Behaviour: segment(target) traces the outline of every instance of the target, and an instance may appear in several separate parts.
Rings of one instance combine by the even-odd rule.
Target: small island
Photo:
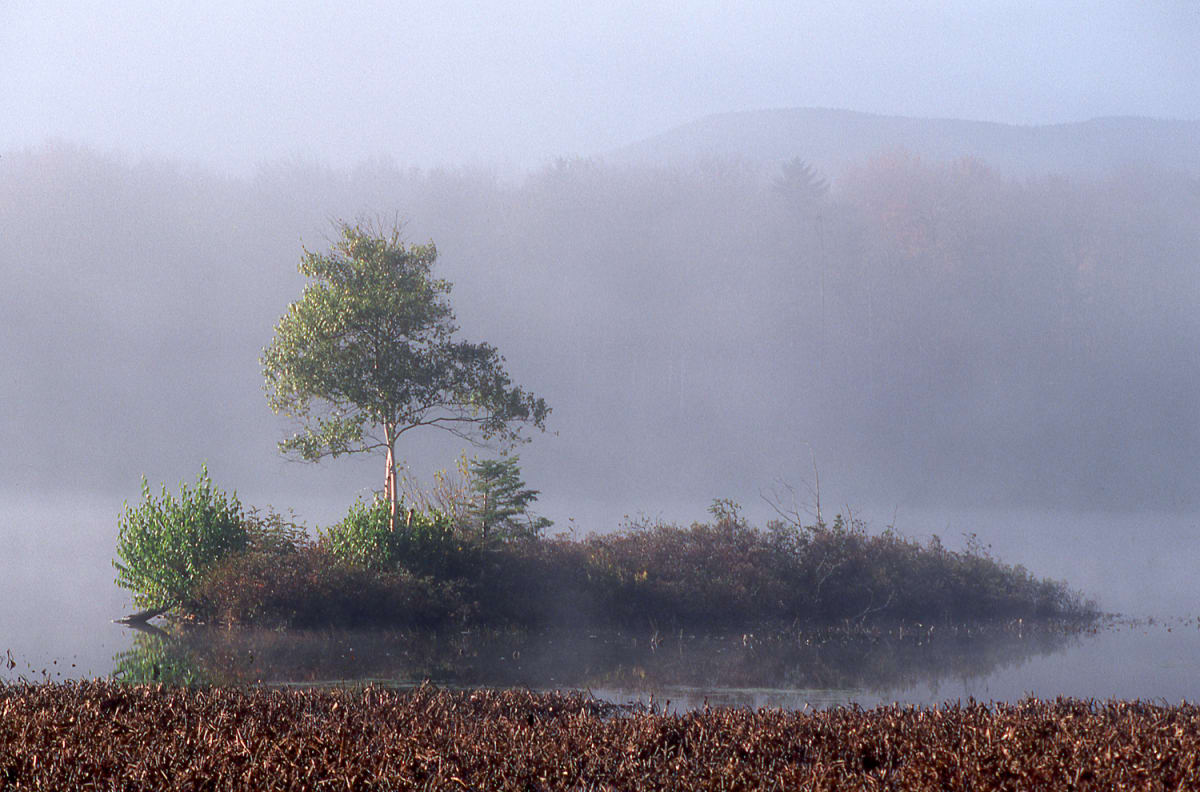
[[[329,252],[304,251],[299,270],[310,280],[301,299],[289,306],[262,357],[269,405],[298,425],[279,449],[309,461],[355,453],[382,453],[385,463],[384,487],[376,500],[355,502],[344,519],[313,534],[275,512],[259,513],[217,487],[204,468],[194,486],[155,496],[144,479],[142,501],[121,517],[117,549],[117,584],[132,591],[140,620],[168,611],[181,620],[232,625],[440,628],[454,626],[530,629],[568,625],[662,629],[736,629],[765,624],[850,624],[1025,619],[1086,621],[1097,616],[1096,607],[1061,582],[1042,580],[991,557],[978,541],[957,552],[946,548],[936,536],[923,545],[890,529],[875,534],[850,513],[825,521],[818,507],[807,523],[798,511],[785,511],[764,527],[750,525],[735,502],[718,498],[709,509],[711,520],[683,526],[662,522],[632,523],[611,534],[548,535],[551,524],[531,511],[539,492],[525,486],[514,449],[525,426],[543,430],[551,409],[544,400],[513,384],[495,347],[458,339],[446,281],[434,278],[435,245],[406,245],[397,229],[342,223]],[[405,485],[398,473],[395,447],[405,432],[436,428],[469,440],[499,444],[500,459],[460,459],[457,476],[440,475],[432,491]]]

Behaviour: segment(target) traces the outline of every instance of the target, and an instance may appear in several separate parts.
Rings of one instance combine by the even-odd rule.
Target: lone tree
[[[274,340],[262,353],[267,399],[274,412],[298,419],[302,430],[280,444],[280,450],[314,462],[326,456],[385,450],[386,458],[385,496],[390,504],[389,528],[395,530],[398,495],[395,445],[401,434],[420,427],[438,427],[473,442],[495,438],[508,445],[518,441],[523,423],[542,429],[550,409],[543,400],[512,384],[495,347],[453,339],[457,329],[447,297],[452,284],[431,275],[437,252],[434,244],[405,245],[396,226],[387,230],[338,222],[339,236],[326,254],[305,249],[298,270],[309,279],[301,299],[293,303],[277,325]]]

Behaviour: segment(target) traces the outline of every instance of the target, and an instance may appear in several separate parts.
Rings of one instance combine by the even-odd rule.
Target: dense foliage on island
[[[342,521],[312,534],[275,513],[245,512],[235,498],[217,490],[204,473],[194,488],[183,487],[179,496],[151,497],[124,516],[118,549],[119,583],[132,590],[140,607],[172,607],[179,617],[207,622],[303,627],[324,625],[432,627],[458,625],[534,627],[587,624],[643,628],[736,627],[763,622],[1089,618],[1095,609],[1061,582],[1035,579],[1025,568],[1003,564],[974,543],[962,551],[948,549],[935,537],[923,545],[890,529],[873,534],[861,521],[837,516],[831,523],[776,520],[761,528],[748,523],[733,503],[714,501],[711,519],[685,526],[661,522],[632,523],[608,534],[542,536],[544,522],[524,512],[488,525],[478,510],[402,507],[403,522],[390,529],[388,501],[357,502]]]

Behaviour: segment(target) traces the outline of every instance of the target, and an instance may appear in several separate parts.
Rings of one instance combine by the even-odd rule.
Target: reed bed
[[[758,789],[988,790],[993,789],[1200,789],[1200,708],[1133,702],[1029,699],[1013,705],[949,704],[939,708],[837,709],[807,713],[717,708],[680,715],[620,708],[580,694],[482,690],[452,691],[428,686],[404,692],[381,688],[315,690],[128,686],[109,681],[0,685],[0,789],[245,790],[495,789],[499,790]]]

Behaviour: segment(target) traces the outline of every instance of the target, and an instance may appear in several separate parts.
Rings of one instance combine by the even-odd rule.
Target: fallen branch
[[[141,611],[112,621],[115,623],[126,624],[143,624],[147,622],[151,619],[164,613],[170,609],[174,605],[169,605]]]

